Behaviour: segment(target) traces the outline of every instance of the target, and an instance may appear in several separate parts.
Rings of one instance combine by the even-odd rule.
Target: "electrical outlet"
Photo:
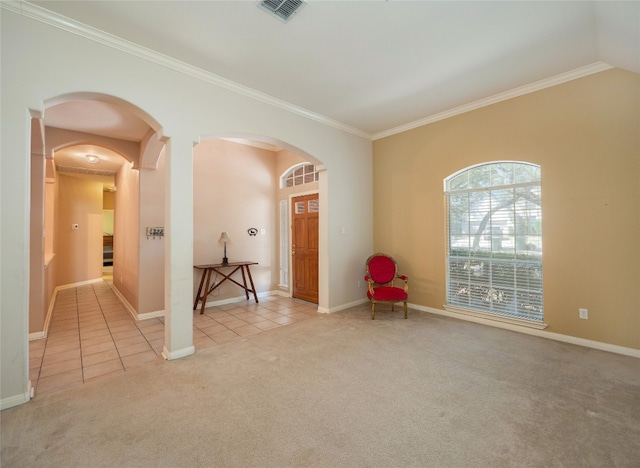
[[[361,288],[361,281],[357,281],[357,287],[360,288]]]
[[[579,318],[582,319],[588,319],[588,309],[580,308],[579,311]]]

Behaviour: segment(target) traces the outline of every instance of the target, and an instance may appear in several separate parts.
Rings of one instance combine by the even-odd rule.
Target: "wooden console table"
[[[202,302],[200,314],[203,314],[206,304],[206,298],[223,283],[228,280],[243,288],[248,301],[250,292],[253,294],[256,303],[259,303],[249,267],[251,265],[257,265],[257,262],[250,262],[245,261],[241,262],[234,262],[203,265],[197,265],[193,267],[202,270],[202,275],[194,304],[193,310],[196,310],[199,302]],[[242,284],[230,277],[239,269],[242,274]],[[222,276],[222,279],[216,283],[211,283],[211,277],[214,272]],[[220,270],[229,268],[233,269],[227,274]],[[246,279],[248,277],[251,288],[248,287]]]

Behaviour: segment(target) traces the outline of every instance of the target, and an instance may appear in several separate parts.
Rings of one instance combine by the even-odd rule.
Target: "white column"
[[[318,275],[319,281],[318,312],[323,313],[330,313],[330,301],[329,262],[330,252],[328,223],[329,225],[329,202],[328,179],[328,173],[324,165],[315,166],[319,176],[319,202],[320,206],[319,221],[319,242]]]
[[[4,409],[27,402],[30,398],[28,341],[29,238],[30,160],[29,140],[31,116],[27,114],[22,106],[3,96],[1,137],[2,167],[0,174],[0,223],[2,227],[0,238],[0,305],[2,325],[0,329],[0,409]]]
[[[172,137],[168,144],[166,156],[165,230],[165,345],[162,353],[165,359],[172,360],[193,354],[195,350],[193,343],[193,185],[193,140],[182,137]]]

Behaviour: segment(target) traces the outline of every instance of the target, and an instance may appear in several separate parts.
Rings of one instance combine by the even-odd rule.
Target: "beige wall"
[[[207,139],[194,148],[194,265],[221,262],[223,255],[223,245],[218,242],[222,231],[226,231],[232,241],[227,244],[227,256],[230,262],[239,261],[254,261],[260,264],[250,268],[257,292],[271,291],[278,283],[278,267],[276,253],[277,227],[276,218],[277,209],[276,192],[277,185],[275,152],[218,139]],[[240,296],[245,293],[233,283],[225,282],[207,301],[216,301]],[[194,298],[201,276],[200,270],[194,270]],[[260,230],[257,236],[249,236],[247,230],[252,227]]]
[[[44,326],[47,319],[46,315],[49,311],[56,285],[56,281],[55,236],[55,210],[57,194],[57,186],[53,159],[47,159],[45,163],[46,167],[45,196],[44,204],[45,214],[45,248],[44,295],[43,306],[45,310],[45,320],[42,324],[42,328],[36,331],[45,331]],[[37,330],[29,330],[33,332]]]
[[[129,164],[124,164],[115,176],[116,189],[116,195],[114,215],[114,226],[113,249],[114,254],[113,271],[113,285],[133,308],[138,311],[139,237],[139,171],[132,169]]]
[[[102,199],[103,187],[102,183],[63,174],[59,174],[57,196],[55,248],[56,256],[56,282],[58,286],[101,278],[102,274]],[[72,229],[72,224],[78,224],[77,230]]]
[[[115,208],[115,192],[104,192],[103,197],[103,209],[106,210],[114,210]]]
[[[138,233],[139,249],[139,282],[138,287],[139,295],[138,314],[142,314],[164,310],[164,259],[165,237],[146,237],[146,227],[165,227],[165,221],[165,158],[163,152],[156,169],[139,169],[140,184],[139,191],[140,195],[139,222],[140,228]]]
[[[29,311],[29,333],[42,332],[46,313],[46,307],[44,301],[45,278],[44,274],[45,258],[45,242],[44,237],[45,215],[45,159],[43,151],[42,132],[38,131],[42,127],[38,125],[38,120],[34,119],[32,134],[31,172],[30,177],[31,181],[30,206],[30,281],[29,294],[30,298]]]
[[[475,164],[501,160],[526,161],[541,165],[542,176],[545,318],[548,331],[631,348],[640,348],[640,255],[637,245],[640,233],[640,75],[618,70],[610,70],[510,100],[379,140],[374,142],[374,248],[392,254],[398,259],[402,272],[410,277],[410,303],[441,309],[445,303],[445,210],[442,180],[457,171]],[[589,320],[578,319],[578,307],[589,309]]]

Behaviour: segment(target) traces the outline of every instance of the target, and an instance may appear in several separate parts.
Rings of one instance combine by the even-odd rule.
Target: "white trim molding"
[[[175,351],[171,352],[167,350],[166,346],[163,347],[162,355],[165,360],[173,360],[182,358],[191,355],[195,353],[195,348],[192,344],[192,346]]]
[[[7,2],[3,1],[0,6],[16,13],[88,39],[148,61],[239,94],[298,115],[320,123],[370,140],[372,136],[366,132],[330,118],[237,83],[197,67],[185,63],[173,58],[113,35],[27,2]]]
[[[37,341],[43,339],[45,339],[47,335],[46,330],[47,332],[47,328],[46,325],[44,330],[39,332],[29,333],[29,339],[28,337],[29,342],[33,341]]]
[[[640,350],[571,336],[550,332],[544,330],[527,327],[514,323],[508,323],[504,321],[492,320],[478,316],[471,315],[412,304],[407,304],[410,309],[436,314],[456,319],[468,321],[530,335],[599,350],[627,356],[631,357],[640,358]]]
[[[85,285],[101,282],[103,278],[94,279],[80,282],[57,286],[52,293],[44,323],[43,330],[39,332],[30,333],[28,339],[30,341],[34,341],[47,338],[48,330],[50,325],[57,296],[60,290],[69,289]]]
[[[137,312],[134,307],[130,304],[124,296],[117,288],[115,284],[111,284],[111,290],[113,291],[124,306],[127,311],[129,312],[133,319],[137,321],[138,320],[137,316]]]
[[[103,277],[101,277],[93,279],[79,282],[62,285],[56,287],[56,295],[59,290],[62,290],[74,288],[91,284],[98,283],[103,281]]]
[[[547,88],[603,71],[608,70],[615,67],[603,62],[595,62],[595,63],[585,66],[548,78],[537,81],[511,90],[500,93],[460,106],[399,126],[380,132],[376,133],[372,135],[372,140],[376,140],[400,133],[442,120],[474,110]]]
[[[205,307],[206,308],[241,302],[245,302],[248,301],[252,303],[253,299],[247,299],[245,295],[218,300],[206,302]],[[291,297],[291,296],[282,291],[277,290],[268,291],[257,293],[258,298],[266,297],[270,296],[275,295],[283,297]],[[197,307],[200,308],[201,304]]]
[[[513,325],[522,326],[540,330],[549,327],[546,323],[504,316],[500,316],[496,314],[492,314],[466,308],[448,305],[444,305],[444,310],[457,314],[462,314],[482,319],[496,321]]]
[[[318,307],[318,313],[329,314],[338,312],[370,302],[368,298],[361,299],[344,304],[335,307],[327,308],[322,307]]]
[[[159,311],[154,311],[140,314],[136,314],[135,319],[138,321],[142,321],[154,318],[160,317],[164,317],[166,311],[162,310],[157,310]]]
[[[165,313],[165,309],[143,313],[139,314],[131,304],[127,300],[124,296],[117,288],[114,284],[110,284],[111,289],[121,302],[125,308],[130,314],[135,321],[142,321],[154,318],[160,317],[164,317]]]
[[[3,410],[26,403],[30,401],[31,395],[31,384],[29,384],[28,389],[25,393],[16,395],[9,397],[0,400],[0,410]]]
[[[411,122],[373,134],[357,128],[232,81],[215,74],[144,47],[28,2],[4,0],[0,2],[0,7],[13,12],[132,55],[214,85],[323,124],[369,140],[377,140],[496,103],[610,69],[615,67],[603,62],[597,62],[545,79],[488,97]]]

